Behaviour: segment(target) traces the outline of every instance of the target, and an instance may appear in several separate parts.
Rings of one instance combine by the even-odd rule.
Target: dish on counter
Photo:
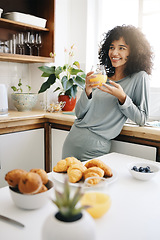
[[[139,180],[146,181],[147,181],[153,178],[160,170],[160,169],[156,164],[148,163],[149,162],[143,163],[145,162],[141,163],[140,162],[138,163],[132,163],[128,165],[128,167],[130,174],[135,178]]]
[[[53,189],[53,182],[50,180],[48,180],[48,183],[44,186],[46,186],[48,190],[47,191],[36,194],[23,194],[19,192],[17,188],[11,187],[9,187],[10,194],[13,201],[17,207],[24,209],[30,210],[37,209],[42,207],[49,201],[49,197],[51,196]]]
[[[53,171],[52,173],[52,177],[53,181],[55,181],[62,184],[63,183],[64,183],[66,175],[68,174],[66,173],[58,173]],[[115,182],[117,180],[118,176],[117,172],[116,171],[112,169],[113,176],[108,178],[106,178],[106,182],[109,184]],[[84,182],[84,180],[80,180],[79,182],[75,183],[73,183],[69,182],[69,185],[73,187],[77,187],[81,186]]]
[[[56,181],[63,183],[66,175],[67,175],[69,183],[74,185],[72,186],[74,186],[78,185],[82,183],[88,178],[94,177],[94,179],[90,180],[90,184],[95,185],[100,182],[102,178],[107,179],[105,180],[109,179],[108,183],[109,181],[110,183],[110,179],[114,180],[112,169],[104,162],[99,159],[93,159],[83,162],[74,157],[68,157],[66,158],[61,160],[57,162],[57,163],[53,168],[53,179]],[[116,175],[114,172],[114,176],[116,177]]]
[[[9,186],[9,191],[12,199],[16,206],[23,209],[36,209],[41,207],[45,205],[45,203],[49,200],[49,196],[51,196],[52,191],[53,187],[53,183],[52,181],[48,179],[48,176],[45,170],[37,168],[33,168],[28,172],[22,169],[14,169],[6,173],[5,178]]]

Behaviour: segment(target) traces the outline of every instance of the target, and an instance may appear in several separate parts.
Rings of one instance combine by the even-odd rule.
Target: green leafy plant
[[[74,55],[73,51],[74,47],[74,45],[72,45],[69,52],[69,54],[65,48],[66,60],[68,56],[68,60],[67,62],[63,67],[59,66],[58,67],[54,66],[49,67],[47,66],[42,66],[38,68],[44,73],[40,76],[43,77],[48,77],[47,81],[46,81],[42,84],[38,93],[40,93],[44,92],[48,89],[54,84],[58,81],[60,86],[61,87],[57,87],[54,91],[55,93],[57,90],[61,90],[60,91],[59,95],[63,95],[61,94],[67,95],[71,98],[75,98],[77,93],[77,87],[79,87],[84,90],[85,84],[85,73],[80,69],[80,65],[78,61],[74,61],[72,64],[72,59]],[[50,56],[52,57],[55,55],[51,53],[50,52]]]
[[[22,94],[23,91],[22,84],[23,86],[22,81],[20,78],[17,86],[18,87],[14,86],[11,86],[12,90],[15,92],[21,92]],[[31,86],[30,85],[26,85],[26,86],[28,90],[28,92],[31,91]]]
[[[72,218],[72,217],[81,213],[82,209],[85,209],[89,207],[90,206],[83,206],[77,207],[77,204],[83,195],[82,187],[80,185],[77,189],[74,194],[71,194],[70,187],[68,182],[68,178],[65,178],[64,186],[64,190],[63,192],[59,192],[59,191],[55,189],[55,200],[52,200],[54,204],[58,207],[60,214],[66,218]]]

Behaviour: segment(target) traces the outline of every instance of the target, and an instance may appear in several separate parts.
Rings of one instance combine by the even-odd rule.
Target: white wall
[[[85,0],[56,0],[55,27],[55,51],[56,55],[55,62],[56,65],[61,65],[65,63],[64,52],[64,48],[69,48],[74,43],[76,47],[75,52],[75,60],[79,61],[82,69],[85,70],[86,60],[86,41],[87,23],[86,25],[87,19],[87,1]]]

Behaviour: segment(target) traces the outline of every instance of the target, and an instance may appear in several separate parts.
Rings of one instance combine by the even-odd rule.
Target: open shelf
[[[4,19],[2,13],[2,18],[0,18],[0,41],[6,41],[12,39],[13,34],[17,34],[21,32],[25,33],[26,32],[31,31],[34,33],[41,32],[42,38],[42,46],[40,49],[40,56],[35,56],[15,54],[4,53],[0,53],[0,61],[18,62],[25,63],[36,63],[40,62],[41,63],[52,62],[55,60],[49,57],[50,52],[54,52],[54,21],[55,1],[53,0],[26,0],[1,0],[1,8],[3,9],[3,13],[12,12],[19,12],[24,13],[43,18],[47,20],[46,26],[45,28],[36,26],[7,19]]]
[[[0,28],[4,28],[12,30],[27,31],[27,30],[30,31],[28,30],[41,31],[49,31],[49,29],[47,28],[38,27],[33,25],[23,23],[10,20],[6,19],[0,18]]]

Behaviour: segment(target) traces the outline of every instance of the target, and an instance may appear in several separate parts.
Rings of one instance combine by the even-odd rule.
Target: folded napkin
[[[74,115],[75,117],[75,112],[62,112],[62,114],[70,115]]]

